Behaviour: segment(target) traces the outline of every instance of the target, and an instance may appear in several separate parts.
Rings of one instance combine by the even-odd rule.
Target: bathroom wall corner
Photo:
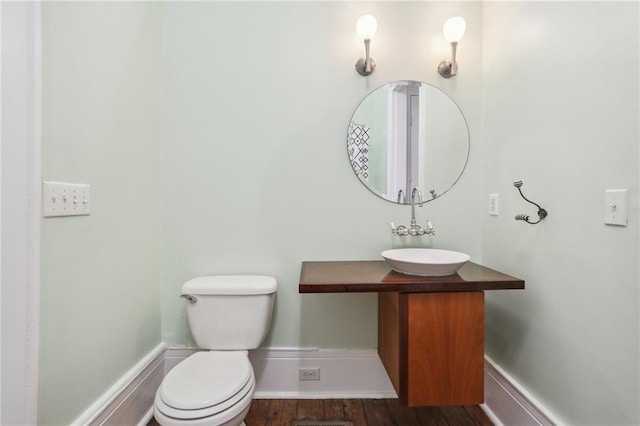
[[[127,424],[138,424],[148,417],[149,408],[153,406],[155,392],[165,375],[164,367],[166,347],[165,343],[160,343],[123,376],[77,418],[71,425],[109,426],[115,426]]]
[[[505,425],[558,425],[563,424],[529,393],[490,358],[485,355],[485,403],[481,406],[496,426]]]

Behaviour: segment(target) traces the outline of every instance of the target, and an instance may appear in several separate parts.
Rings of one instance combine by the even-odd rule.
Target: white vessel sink
[[[466,254],[454,251],[436,249],[416,248],[404,248],[383,251],[381,255],[391,266],[395,271],[409,275],[426,276],[445,276],[455,274],[464,264],[470,260],[470,256]]]

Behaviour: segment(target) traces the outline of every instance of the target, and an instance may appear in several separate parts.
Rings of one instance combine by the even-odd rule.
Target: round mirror
[[[430,201],[443,195],[458,181],[466,166],[469,153],[469,132],[464,116],[453,100],[438,88],[419,81],[396,81],[378,88],[365,97],[354,113],[348,128],[347,143],[348,156],[354,172],[365,186],[375,194],[393,203],[412,204],[412,193],[421,195],[419,202]]]

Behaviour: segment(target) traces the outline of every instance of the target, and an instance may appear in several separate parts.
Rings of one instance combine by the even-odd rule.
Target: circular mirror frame
[[[460,172],[456,175],[452,174],[453,178],[448,186],[443,191],[437,192],[431,190],[427,194],[423,194],[422,202],[428,202],[439,198],[450,190],[459,181],[467,166],[471,149],[469,129],[466,118],[457,103],[441,89],[428,83],[414,80],[399,80],[386,83],[378,87],[370,92],[363,98],[355,109],[348,126],[347,135],[347,156],[353,171],[360,182],[370,191],[377,196],[394,204],[411,205],[411,194],[405,194],[404,200],[393,199],[367,182],[361,177],[362,171],[357,170],[353,155],[351,143],[351,138],[354,131],[354,126],[360,126],[354,123],[354,119],[359,109],[367,100],[371,96],[378,91],[390,87],[397,87],[404,83],[408,86],[413,85],[425,86],[438,92],[448,99],[459,113],[462,120],[461,122],[464,126],[464,133],[466,136],[466,154]],[[366,163],[368,158],[363,167],[369,167]],[[360,129],[361,132],[366,130]]]

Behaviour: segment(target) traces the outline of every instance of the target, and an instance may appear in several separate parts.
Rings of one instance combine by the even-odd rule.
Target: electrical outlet
[[[303,367],[299,368],[299,380],[301,381],[320,380],[320,368],[316,367],[306,368]]]

